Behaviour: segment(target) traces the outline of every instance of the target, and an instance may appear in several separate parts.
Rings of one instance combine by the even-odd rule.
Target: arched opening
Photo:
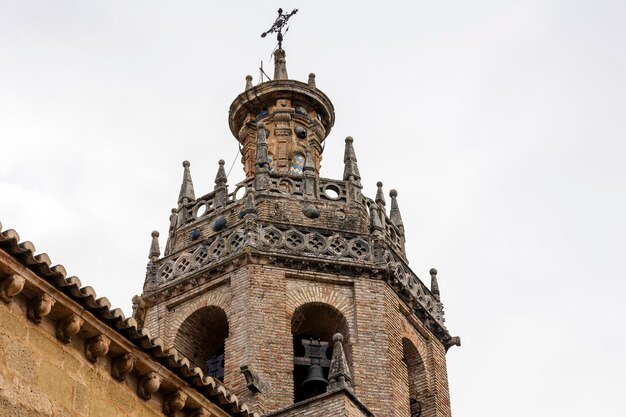
[[[215,306],[209,306],[200,309],[188,316],[177,331],[174,344],[174,348],[189,359],[192,365],[199,367],[208,375],[212,376],[223,382],[224,378],[224,367],[225,343],[229,333],[228,321],[224,310]]]
[[[427,383],[425,370],[423,361],[417,349],[409,339],[403,337],[402,341],[403,349],[403,361],[406,366],[409,398],[408,405],[411,417],[419,417],[424,415],[425,402],[424,397],[427,391]]]
[[[328,381],[328,371],[333,348],[332,339],[334,334],[341,333],[344,337],[343,345],[347,361],[350,367],[352,362],[352,354],[349,341],[350,336],[348,322],[342,313],[337,309],[327,304],[312,301],[297,308],[292,317],[291,328],[293,339],[294,365],[293,375],[294,385],[294,402],[298,402],[325,392],[326,385],[323,380]],[[316,366],[322,367],[321,369],[312,370]]]

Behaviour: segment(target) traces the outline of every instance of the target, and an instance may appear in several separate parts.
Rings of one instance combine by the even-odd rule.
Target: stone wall
[[[136,395],[136,381],[130,378],[123,382],[113,379],[110,374],[110,362],[102,359],[95,364],[88,361],[83,354],[83,342],[78,336],[68,345],[59,342],[55,336],[55,329],[51,322],[45,321],[38,325],[26,319],[26,305],[15,302],[8,305],[0,301],[0,416],[57,417],[140,417],[163,416],[160,402],[156,396],[150,401],[144,401]]]
[[[60,265],[52,266],[46,254],[35,255],[33,246],[29,241],[19,245],[19,238],[13,230],[2,232],[0,226],[0,416],[93,417],[149,417],[153,416],[186,417],[259,417],[214,378],[204,376],[185,359],[165,349],[160,339],[151,337],[146,330],[138,329],[134,318],[125,319],[120,309],[111,310],[107,298],[98,298],[92,287],[82,287],[77,277],[65,278],[65,269]]]

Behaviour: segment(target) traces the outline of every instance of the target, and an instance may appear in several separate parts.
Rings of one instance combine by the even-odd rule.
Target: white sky
[[[238,147],[227,126],[227,107],[244,86],[246,73],[258,78],[259,61],[267,64],[275,41],[258,36],[271,25],[277,8],[300,8],[285,39],[290,78],[306,81],[309,71],[317,73],[317,84],[335,103],[337,122],[327,142],[321,174],[340,179],[344,136],[353,135],[366,194],[373,198],[378,179],[397,191],[407,233],[407,249],[413,270],[428,283],[428,268],[437,266],[449,330],[463,337],[463,347],[449,350],[448,367],[454,416],[587,416],[620,417],[625,415],[626,334],[624,322],[626,221],[624,116],[626,111],[626,1],[474,1],[338,2],[250,1],[228,2],[186,1],[0,1],[0,218],[4,229],[13,228],[73,274],[129,313],[131,295],[141,292],[152,229],[167,233],[169,210],[176,204],[184,159],[190,159],[197,196],[210,191],[220,157],[232,164]],[[228,183],[233,184],[244,178],[238,161]]]

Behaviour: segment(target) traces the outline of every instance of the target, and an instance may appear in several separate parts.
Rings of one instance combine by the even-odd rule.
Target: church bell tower
[[[177,207],[172,209],[166,247],[161,257],[157,232],[153,232],[143,295],[134,299],[135,318],[168,348],[186,359],[230,394],[261,415],[282,416],[312,415],[331,416],[447,417],[451,415],[445,355],[448,348],[461,342],[446,330],[436,271],[431,268],[429,287],[409,268],[405,250],[405,232],[395,189],[386,196],[381,182],[374,199],[363,196],[354,139],[345,138],[343,177],[335,180],[319,176],[323,148],[336,118],[331,100],[318,87],[313,73],[305,83],[287,78],[286,54],[281,45],[275,52],[274,79],[254,85],[248,75],[244,90],[231,103],[228,120],[230,129],[241,148],[245,180],[229,188],[223,161],[219,161],[213,191],[196,197],[188,161],[183,162],[183,177]]]

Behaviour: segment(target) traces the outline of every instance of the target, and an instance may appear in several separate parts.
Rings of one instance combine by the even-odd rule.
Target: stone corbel
[[[39,297],[34,298],[28,305],[27,314],[28,319],[32,321],[37,324],[41,323],[42,318],[48,315],[51,311],[56,301],[50,295],[46,293],[42,293]]]
[[[81,330],[84,320],[75,314],[70,314],[70,315],[61,320],[58,321],[56,328],[56,337],[62,342],[67,344],[71,342],[71,337],[77,334]]]
[[[130,353],[126,353],[119,356],[112,361],[111,369],[111,373],[113,377],[119,381],[124,381],[129,373],[133,370],[135,363],[135,359]]]
[[[137,391],[139,397],[145,400],[150,400],[152,394],[156,392],[160,387],[162,380],[161,376],[154,372],[151,372],[143,376],[142,376],[138,384]]]
[[[105,356],[108,353],[111,340],[107,337],[102,334],[93,337],[86,341],[85,346],[85,355],[87,359],[93,363],[95,363],[99,357]]]
[[[10,303],[14,297],[20,293],[24,289],[25,280],[21,275],[13,274],[3,280],[0,284],[0,299],[6,303]]]
[[[183,391],[179,389],[167,397],[163,405],[163,412],[168,416],[175,416],[177,412],[183,409],[188,396]]]
[[[246,380],[247,387],[253,392],[262,393],[267,388],[267,384],[262,380],[259,377],[256,373],[252,371],[248,365],[243,365],[239,367],[242,374],[243,374]]]

